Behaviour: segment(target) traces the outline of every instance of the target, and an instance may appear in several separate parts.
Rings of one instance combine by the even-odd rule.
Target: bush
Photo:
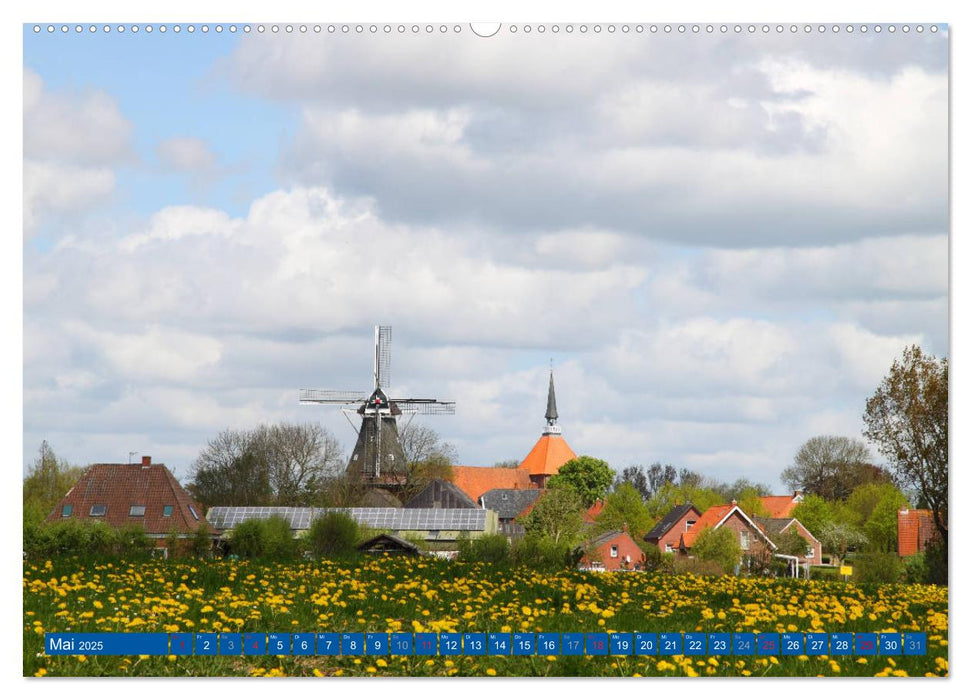
[[[509,544],[505,535],[497,533],[488,534],[476,539],[461,538],[458,542],[458,559],[462,561],[486,563],[501,566],[508,565],[511,561]]]
[[[264,557],[276,561],[283,561],[294,558],[297,554],[298,544],[291,531],[289,523],[284,517],[274,515],[262,521],[262,553]]]
[[[931,584],[944,585],[948,585],[948,556],[947,547],[940,538],[936,538],[928,543],[924,555],[927,568],[927,575],[926,582]]]
[[[692,553],[698,560],[717,563],[724,573],[734,572],[742,559],[742,550],[734,532],[728,528],[712,529],[706,528],[699,534],[692,547]]]
[[[853,560],[854,573],[853,580],[859,583],[894,583],[899,581],[903,572],[903,567],[899,557],[893,553],[873,551],[857,555]]]
[[[927,582],[928,578],[928,568],[924,552],[915,555],[906,557],[902,559],[904,581],[909,584],[921,584]]]
[[[645,555],[644,570],[648,572],[673,573],[675,569],[676,556],[672,553],[661,552],[657,547],[649,545],[643,549]]]
[[[249,519],[235,526],[232,532],[231,548],[233,553],[241,557],[257,558],[263,555],[262,519]]]
[[[565,542],[558,542],[551,538],[537,535],[527,535],[515,543],[510,554],[514,564],[540,570],[559,570],[575,568],[583,554],[581,550],[575,549]]]
[[[719,562],[711,560],[702,560],[695,558],[681,558],[674,561],[674,569],[676,573],[683,574],[687,573],[699,576],[719,576],[728,573]]]
[[[345,513],[337,512],[329,512],[314,520],[309,529],[305,542],[307,550],[313,557],[344,558],[354,555],[361,533],[358,523]]]
[[[261,558],[276,561],[284,561],[292,558],[297,554],[298,544],[292,534],[287,520],[279,516],[272,516],[266,519],[252,519],[242,522],[233,529],[231,547],[233,554],[253,559]]]
[[[153,541],[149,538],[141,525],[127,525],[117,530],[116,551],[121,558],[134,559],[147,558],[153,549]],[[111,529],[102,523],[96,525],[103,525],[106,531]],[[103,541],[107,544],[108,540],[106,537]],[[101,537],[105,537],[103,532]]]
[[[206,523],[202,523],[195,532],[192,538],[190,546],[192,554],[197,557],[206,558],[211,554],[213,542],[212,541],[211,533]]]

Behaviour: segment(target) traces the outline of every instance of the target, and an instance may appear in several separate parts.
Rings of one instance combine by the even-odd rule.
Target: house
[[[683,554],[690,555],[690,551],[699,533],[708,528],[715,530],[722,528],[728,528],[736,533],[745,559],[749,561],[767,559],[776,547],[766,533],[746,514],[740,508],[734,500],[731,504],[714,506],[705,511],[690,530],[682,534],[679,549]]]
[[[645,557],[643,552],[625,528],[621,531],[610,531],[588,541],[582,546],[583,554],[579,564],[580,570],[611,571],[631,571],[643,569]]]
[[[499,532],[511,537],[521,536],[524,532],[522,525],[515,522],[517,518],[529,511],[543,491],[532,489],[493,489],[480,496],[481,507],[497,512],[499,523]]]
[[[394,535],[382,533],[364,542],[357,546],[357,550],[369,554],[373,554],[382,555],[386,554],[412,556],[421,556],[421,549],[415,544],[399,537]]]
[[[207,514],[208,521],[220,529],[227,531],[225,538],[231,542],[233,528],[244,521],[254,519],[266,519],[277,515],[287,521],[294,536],[298,536],[307,531],[314,520],[329,512],[341,512],[355,520],[359,525],[388,534],[424,541],[427,549],[453,549],[458,539],[465,537],[472,539],[498,532],[498,517],[494,511],[476,508],[320,508],[298,507],[212,507]]]
[[[696,525],[701,516],[701,512],[689,502],[673,508],[664,516],[660,522],[645,535],[645,540],[657,547],[663,553],[674,553],[680,550],[682,535],[691,531]]]
[[[925,550],[928,544],[937,536],[937,532],[933,517],[932,511],[924,509],[915,509],[901,508],[897,514],[897,533],[898,556],[904,557],[914,555]]]
[[[140,464],[94,464],[87,468],[81,478],[68,492],[46,519],[48,523],[61,522],[71,519],[103,522],[115,528],[136,525],[142,527],[150,539],[157,541],[156,550],[164,556],[168,555],[167,541],[174,535],[188,547],[188,542],[202,525],[208,528],[214,538],[218,535],[205,518],[202,508],[188,493],[162,463],[153,464],[150,456],[143,456]]]
[[[605,503],[604,499],[597,499],[594,504],[584,511],[583,516],[583,521],[589,524],[595,523],[597,518],[603,510]]]
[[[786,518],[791,516],[793,510],[803,499],[803,491],[795,490],[792,495],[774,496],[765,496],[761,497],[761,503],[770,518]]]
[[[452,483],[441,479],[434,479],[424,488],[403,504],[403,508],[444,508],[448,509],[455,508],[478,508],[476,502],[469,498],[459,487]]]
[[[511,489],[520,490],[533,488],[527,472],[517,468],[462,466],[452,466],[451,470],[452,474],[451,482],[464,492],[466,496],[474,502],[478,502],[482,495],[488,491],[495,489]]]
[[[809,545],[805,556],[800,557],[800,564],[816,566],[822,564],[822,547],[820,542],[798,519],[789,517],[777,518],[767,518],[755,517],[754,520],[769,537],[776,540],[777,535],[781,535],[793,528]]]

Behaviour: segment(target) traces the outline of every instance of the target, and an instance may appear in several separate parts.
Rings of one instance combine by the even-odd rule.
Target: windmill
[[[392,486],[404,484],[408,476],[408,467],[398,434],[397,417],[403,415],[454,415],[455,402],[435,399],[405,398],[390,398],[386,392],[390,385],[390,360],[391,326],[375,326],[373,390],[369,393],[365,392],[305,389],[300,391],[300,404],[322,404],[359,405],[357,409],[342,408],[343,414],[357,413],[362,418],[356,444],[348,464],[347,473],[368,484]]]

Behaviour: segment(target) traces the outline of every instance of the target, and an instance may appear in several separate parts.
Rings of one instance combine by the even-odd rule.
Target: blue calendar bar
[[[50,655],[288,655],[421,655],[425,656],[488,655],[518,656],[647,655],[779,656],[922,655],[927,654],[927,634],[922,632],[854,633],[787,632],[783,633],[707,633],[698,632],[644,633],[611,632],[583,633],[579,632],[451,633],[170,633],[45,633],[45,652]]]
[[[45,633],[45,652],[49,655],[167,655],[169,651],[169,635],[165,633]]]

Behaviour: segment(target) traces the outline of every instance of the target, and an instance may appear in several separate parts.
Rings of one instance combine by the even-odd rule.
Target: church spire
[[[547,424],[543,434],[558,434],[562,431],[557,424],[558,414],[556,406],[556,401],[552,369],[551,367],[548,394],[547,407],[545,416]]]

